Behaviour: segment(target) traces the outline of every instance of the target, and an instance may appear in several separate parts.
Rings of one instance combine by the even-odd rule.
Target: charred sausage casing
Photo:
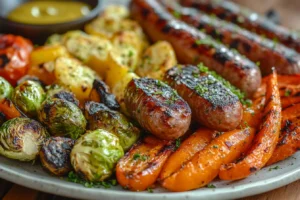
[[[246,56],[246,57],[259,65],[263,76],[272,73],[272,69],[274,66],[278,74],[293,74],[300,73],[300,55],[295,51],[276,42],[260,36],[236,25],[219,19],[192,8],[186,8],[182,7],[173,0],[160,0],[166,8],[179,19],[210,35],[215,39]]]
[[[170,14],[155,0],[132,0],[130,6],[132,17],[140,23],[144,30],[153,41],[165,40],[171,43],[176,53],[179,62],[185,64],[197,64],[201,62],[219,74],[235,86],[242,90],[249,98],[254,93],[259,86],[261,81],[261,74],[259,68],[252,62],[235,52],[230,51],[227,47],[217,42],[210,37],[195,28],[188,25],[183,22],[177,20]]]
[[[300,38],[295,31],[293,32],[282,26],[276,24],[272,22],[266,18],[248,9],[238,5],[233,2],[229,1],[209,0],[180,0],[181,4],[188,7],[193,7],[208,13],[213,14],[222,19],[226,20],[236,24],[244,28],[257,33],[258,34],[263,35],[271,40],[275,39],[287,46],[294,49],[298,52],[300,52]]]
[[[164,80],[172,87],[177,90],[180,96],[188,102],[192,110],[192,116],[194,121],[214,130],[223,131],[234,130],[241,122],[243,113],[242,106],[237,97],[219,81],[212,76],[201,72],[196,66],[178,66],[167,71]]]
[[[188,130],[191,120],[191,110],[188,104],[178,95],[176,91],[169,86],[160,81],[148,78],[142,78],[140,79],[134,79],[128,84],[126,89],[124,98],[126,107],[128,111],[133,118],[138,121],[143,128],[159,138],[169,140],[176,139],[184,134]]]

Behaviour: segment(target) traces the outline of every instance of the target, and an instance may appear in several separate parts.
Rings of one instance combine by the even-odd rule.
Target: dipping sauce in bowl
[[[30,1],[22,4],[10,12],[7,17],[9,20],[21,23],[28,24],[42,25],[49,24],[53,24],[67,22],[75,20],[80,18],[90,13],[91,7],[87,4],[82,2],[72,1],[64,1],[47,0],[43,1]]]

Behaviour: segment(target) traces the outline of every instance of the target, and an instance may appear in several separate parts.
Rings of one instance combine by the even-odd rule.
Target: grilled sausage
[[[238,53],[230,51],[227,47],[217,42],[210,37],[185,23],[177,20],[171,15],[155,0],[132,0],[130,5],[131,13],[134,19],[138,21],[150,38],[154,41],[165,40],[171,43],[176,53],[180,63],[187,64],[197,64],[202,61],[207,66],[218,73],[244,92],[249,97],[254,93],[259,86],[261,81],[261,76],[260,71],[254,63],[245,58],[241,57]]]
[[[70,153],[75,141],[69,138],[59,137],[51,137],[46,140],[43,145],[40,151],[40,159],[43,166],[46,170],[53,174],[58,176],[62,176],[68,173],[72,169],[70,161]]]
[[[293,74],[300,73],[300,55],[295,51],[271,40],[263,38],[258,35],[241,28],[238,26],[208,15],[200,11],[190,8],[184,8],[177,4],[172,0],[171,1],[163,0],[163,3],[171,13],[175,14],[181,20],[203,31],[207,34],[211,36],[230,47],[235,49],[252,61],[260,64],[261,73],[265,75],[272,73],[272,67],[276,68],[277,73],[282,74]]]
[[[237,96],[235,95],[220,82],[212,76],[201,72],[197,67],[191,65],[183,67],[177,66],[169,70],[165,75],[164,80],[172,87],[177,90],[180,96],[187,101],[192,110],[192,119],[197,122],[202,124],[211,129],[221,131],[227,131],[235,129],[241,123],[243,111],[241,103],[239,101]]]
[[[160,81],[148,78],[142,78],[140,79],[134,79],[128,84],[126,89],[124,98],[126,107],[128,111],[133,118],[138,121],[143,128],[159,138],[164,139],[170,140],[175,139],[181,136],[188,130],[191,120],[191,110],[189,106],[172,88],[165,84]]]
[[[291,31],[286,28],[279,25],[275,24],[269,20],[262,16],[246,8],[240,6],[230,1],[208,0],[180,0],[181,4],[188,7],[193,7],[208,13],[213,14],[220,18],[234,23],[250,31],[256,32],[258,34],[266,36],[268,38],[277,40],[289,47],[294,49],[298,52],[300,52],[300,38],[296,33]]]

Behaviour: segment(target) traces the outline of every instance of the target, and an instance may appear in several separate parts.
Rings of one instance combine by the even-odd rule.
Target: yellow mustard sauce
[[[45,0],[41,1],[30,1],[23,4],[18,7],[10,12],[7,17],[10,20],[21,23],[28,24],[37,24],[41,25],[46,24],[53,24],[66,22],[75,20],[89,13],[91,9],[89,5],[82,2],[72,1],[65,1]]]

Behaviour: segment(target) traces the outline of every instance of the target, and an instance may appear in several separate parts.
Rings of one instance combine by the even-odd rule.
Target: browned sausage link
[[[237,127],[240,123],[242,118],[242,106],[237,97],[228,89],[222,85],[222,83],[215,79],[213,76],[202,73],[201,74],[198,68],[194,66],[178,66],[169,70],[165,75],[164,80],[172,87],[177,90],[180,96],[187,101],[190,106],[192,110],[193,120],[215,130],[222,131],[227,131],[232,130]]]
[[[256,65],[236,52],[232,52],[228,48],[212,39],[212,38],[192,27],[176,19],[170,14],[155,0],[131,0],[131,13],[134,19],[138,21],[150,38],[154,41],[165,40],[171,43],[180,62],[184,64],[197,64],[202,61],[207,66],[218,73],[244,92],[249,97],[254,93],[259,86],[261,81],[261,76],[260,71]]]
[[[220,18],[234,23],[246,29],[257,33],[258,34],[266,36],[268,38],[277,40],[289,47],[294,49],[298,52],[300,52],[300,38],[296,33],[291,31],[284,27],[275,24],[269,20],[262,16],[250,10],[240,6],[230,1],[210,0],[180,0],[181,4],[188,7],[193,7],[201,10],[210,14],[213,14]]]
[[[172,0],[170,1],[164,0],[162,1],[169,11],[185,22],[192,25],[225,44],[231,48],[235,49],[254,62],[259,62],[262,74],[267,75],[272,73],[272,67],[275,67],[277,72],[281,74],[293,74],[300,73],[300,55],[293,50],[268,39],[263,38],[236,25],[205,14],[203,12],[190,8],[184,8],[177,4]]]
[[[133,79],[128,85],[126,89],[124,98],[126,107],[128,111],[134,119],[138,121],[141,126],[146,130],[158,137],[162,139],[170,140],[175,139],[181,136],[188,130],[191,120],[191,110],[189,106],[171,87],[160,81],[148,78],[142,78],[140,79]]]

